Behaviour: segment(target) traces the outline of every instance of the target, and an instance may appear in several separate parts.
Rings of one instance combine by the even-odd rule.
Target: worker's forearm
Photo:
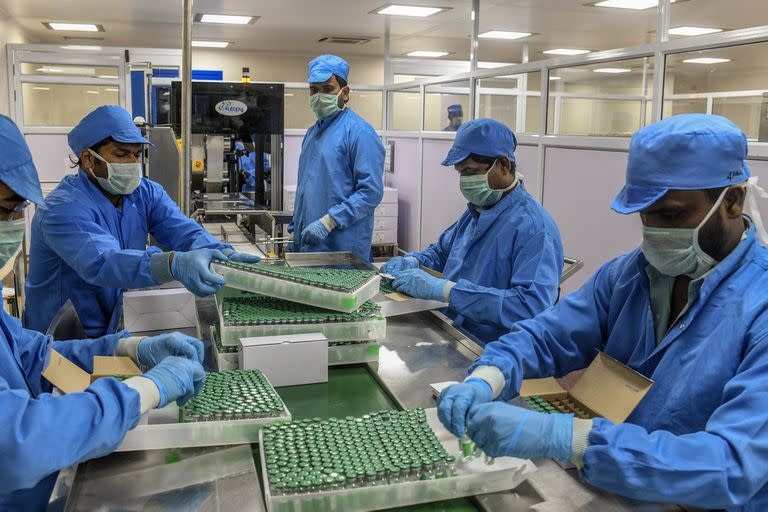
[[[120,341],[129,336],[129,332],[124,330],[117,333],[107,335],[94,339],[78,340],[54,341],[52,347],[63,356],[88,372],[93,371],[93,356],[110,356],[115,354]]]
[[[142,415],[158,406],[160,402],[160,392],[156,384],[151,380],[147,378],[137,376],[126,379],[123,383],[137,392],[140,398],[140,412]]]
[[[175,280],[171,272],[171,264],[175,253],[172,251],[170,252],[166,252],[156,253],[151,256],[149,262],[149,269],[153,279],[159,284],[163,284]]]

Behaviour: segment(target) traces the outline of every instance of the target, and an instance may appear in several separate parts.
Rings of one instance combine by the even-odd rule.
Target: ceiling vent
[[[370,42],[373,38],[364,37],[346,36],[325,36],[318,40],[319,43],[343,44],[348,45],[359,45],[364,44]]]

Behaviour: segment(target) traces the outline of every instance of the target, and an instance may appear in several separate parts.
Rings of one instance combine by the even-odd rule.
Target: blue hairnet
[[[308,63],[308,83],[323,83],[330,79],[333,74],[347,81],[348,80],[349,64],[343,59],[334,55],[320,55]]]
[[[471,154],[491,157],[506,156],[515,163],[515,151],[517,143],[514,133],[504,124],[493,119],[475,119],[461,125],[456,133],[454,143],[442,165],[447,166],[454,165],[464,160]]]
[[[118,106],[107,105],[99,107],[82,119],[78,125],[68,133],[68,142],[73,152],[79,156],[82,151],[111,136],[115,141],[123,143],[130,143],[149,144],[134,123],[129,113],[124,109]]]
[[[43,196],[36,168],[34,164],[30,150],[22,134],[12,120],[0,114],[0,146],[3,152],[3,156],[0,160],[0,180],[20,196],[39,205],[43,204]]]
[[[447,109],[448,115],[450,116],[454,114],[458,114],[463,113],[463,109],[461,105],[460,104],[456,104],[454,105],[450,105]]]
[[[681,189],[688,190],[720,188],[746,181],[750,176],[750,170],[745,161],[748,150],[747,138],[737,126],[723,116],[700,114],[682,114],[676,115],[638,130],[631,140],[625,185],[613,202],[612,208],[619,213],[628,214],[642,210],[653,204],[670,190]]]

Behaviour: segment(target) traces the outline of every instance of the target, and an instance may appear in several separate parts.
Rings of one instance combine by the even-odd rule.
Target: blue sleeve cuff
[[[159,253],[155,253],[150,256],[149,265],[150,274],[157,284],[162,284],[173,281],[175,279],[171,273],[170,258],[170,252],[163,252]]]

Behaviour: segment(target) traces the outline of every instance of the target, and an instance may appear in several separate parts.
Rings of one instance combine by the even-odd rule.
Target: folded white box
[[[328,382],[328,339],[321,333],[308,333],[292,335],[253,337],[240,339],[239,360],[239,368],[248,370],[255,369],[261,370],[274,387]]]
[[[195,296],[184,288],[163,288],[159,289],[129,291],[123,294],[123,305],[124,327],[132,333],[150,331],[187,328],[196,326],[197,322]]]

